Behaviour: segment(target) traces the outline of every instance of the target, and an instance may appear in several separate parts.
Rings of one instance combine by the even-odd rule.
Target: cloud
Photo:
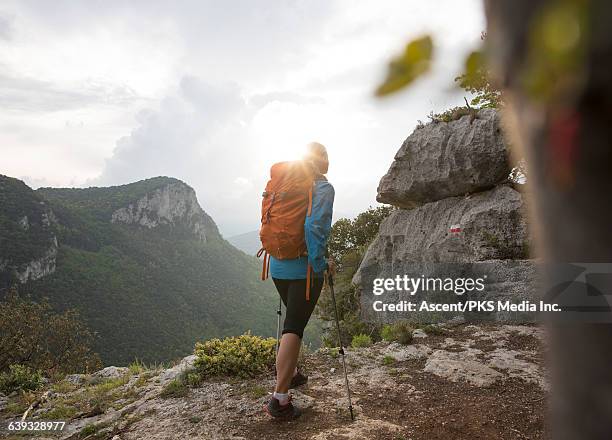
[[[0,13],[0,154],[3,159],[1,172],[60,185],[122,184],[158,175],[177,176],[195,188],[202,205],[228,235],[257,228],[260,195],[272,161],[290,159],[307,141],[318,140],[328,146],[332,162],[329,176],[336,189],[336,210],[352,216],[373,204],[378,180],[386,171],[400,143],[431,110],[438,111],[462,103],[462,94],[449,90],[465,53],[476,44],[484,22],[478,1],[407,2],[403,0],[291,0],[275,2],[196,0],[169,2],[162,0],[97,2],[6,0]],[[374,100],[371,93],[384,74],[388,60],[402,49],[407,40],[424,33],[432,33],[436,41],[436,64],[432,73],[409,90],[386,100]]]
[[[12,22],[12,18],[5,14],[0,13],[0,39],[7,40],[7,41],[11,39],[13,29],[12,28],[13,24]]]
[[[210,144],[211,139],[222,128],[236,123],[246,107],[237,86],[227,84],[214,87],[199,78],[187,76],[182,78],[175,94],[168,96],[161,101],[159,108],[142,110],[136,117],[138,125],[130,134],[119,139],[111,157],[106,160],[104,168],[100,176],[96,181],[102,184],[111,184],[124,183],[137,179],[166,174],[171,170],[177,177],[182,176],[189,178],[206,172],[212,162],[218,161],[221,157],[215,157],[215,147]]]
[[[159,175],[170,175],[181,179],[196,188],[201,204],[211,214],[220,214],[215,218],[222,221],[240,217],[240,206],[245,205],[235,200],[241,200],[252,190],[253,184],[245,175],[250,175],[249,164],[253,163],[249,158],[249,151],[241,140],[245,138],[251,112],[238,87],[234,83],[213,85],[197,77],[186,76],[181,79],[176,91],[161,101],[158,108],[143,110],[137,116],[137,126],[130,134],[119,139],[111,157],[106,160],[104,168],[100,176],[87,182],[92,185],[115,185]]]
[[[289,102],[297,104],[325,104],[325,99],[320,96],[309,96],[290,91],[276,91],[263,94],[256,94],[251,96],[249,102],[259,107],[262,107],[273,102]]]
[[[77,83],[63,84],[30,78],[25,76],[12,76],[0,73],[0,107],[9,110],[16,110],[36,113],[41,112],[49,112],[82,108],[98,104],[122,106],[142,98],[127,86],[96,81],[89,81]]]

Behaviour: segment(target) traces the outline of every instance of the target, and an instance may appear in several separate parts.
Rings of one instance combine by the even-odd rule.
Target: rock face
[[[473,385],[481,387],[491,385],[504,376],[502,374],[490,367],[479,362],[476,357],[467,352],[456,353],[443,350],[436,350],[427,360],[424,371],[443,377],[454,382],[465,381]]]
[[[149,228],[154,228],[161,225],[174,225],[181,223],[188,227],[201,241],[206,241],[208,232],[214,225],[213,221],[201,208],[197,200],[195,190],[181,182],[166,184],[125,207],[120,208],[113,212],[111,218],[111,223],[135,224]]]
[[[527,227],[523,215],[524,206],[521,194],[508,186],[500,186],[488,191],[475,194],[468,197],[453,197],[426,204],[420,207],[409,210],[401,209],[393,211],[382,223],[377,236],[368,249],[362,263],[362,267],[388,262],[408,261],[413,262],[469,262],[496,259],[508,259],[525,258],[528,239]],[[455,236],[450,230],[455,225],[460,225],[462,231]]]
[[[470,116],[463,116],[459,120],[448,122],[434,122],[416,130],[406,139],[397,153],[395,159],[386,175],[380,181],[377,198],[378,202],[391,204],[403,208],[411,208],[428,202],[488,189],[507,178],[510,170],[506,149],[500,126],[500,117],[494,109],[480,110],[474,119]]]
[[[360,294],[362,319],[388,322],[405,319],[427,322],[434,322],[463,319],[531,322],[535,314],[522,309],[500,311],[497,303],[509,301],[513,304],[534,299],[535,270],[528,258],[530,240],[524,213],[523,195],[507,183],[510,170],[497,111],[488,109],[479,111],[474,119],[469,115],[448,123],[434,122],[415,130],[400,148],[388,173],[381,179],[378,190],[378,200],[398,207],[381,223],[379,232],[367,250],[353,281]],[[431,304],[462,304],[472,301],[495,301],[496,310],[476,314],[463,310],[385,310],[374,304],[397,304],[410,301],[419,306],[424,302]],[[430,286],[411,293],[404,288],[388,288],[374,292],[374,282],[398,277],[432,280]],[[442,284],[450,279],[450,283],[480,280],[483,289],[470,291],[443,288]]]
[[[40,279],[55,272],[58,249],[57,230],[57,218],[49,205],[21,181],[4,175],[0,175],[0,287],[10,285],[15,282],[24,283]]]
[[[15,271],[15,274],[20,283],[37,280],[55,272],[56,268],[56,261],[58,249],[58,245],[57,238],[53,235],[50,246],[46,252],[39,258],[33,260],[26,264],[24,268]]]

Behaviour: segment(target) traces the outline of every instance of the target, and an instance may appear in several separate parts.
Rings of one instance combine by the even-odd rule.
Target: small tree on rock
[[[101,366],[100,357],[91,350],[93,335],[80,319],[76,311],[70,310],[60,313],[54,312],[46,299],[38,303],[20,296],[14,287],[0,304],[0,371],[6,371],[10,365],[24,365],[36,370],[40,370],[51,376],[63,374],[93,371]]]

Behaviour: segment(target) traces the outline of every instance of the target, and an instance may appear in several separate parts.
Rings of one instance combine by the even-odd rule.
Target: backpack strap
[[[312,211],[313,193],[313,189],[314,183],[312,184],[310,188],[308,194],[308,207],[307,216],[310,216]]]
[[[306,301],[310,301],[311,280],[312,274],[312,268],[308,262],[307,268],[306,283]]]
[[[309,261],[307,266],[306,285],[306,301],[310,300],[311,277],[312,272],[312,268]],[[313,194],[313,190],[314,182],[310,188],[308,194],[308,207],[307,216],[310,216],[312,211]]]
[[[257,253],[256,255],[259,259],[263,254],[263,262],[262,267],[261,280],[265,280],[269,277],[269,273],[270,255],[264,248],[261,248]]]

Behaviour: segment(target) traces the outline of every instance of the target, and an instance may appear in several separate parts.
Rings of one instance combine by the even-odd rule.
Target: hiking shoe
[[[308,380],[308,376],[303,375],[303,374],[298,371],[296,375],[293,376],[290,384],[289,388],[295,388],[302,385],[306,384]]]
[[[291,401],[291,396],[289,396],[289,402],[285,405],[281,405],[278,399],[271,397],[267,405],[264,406],[264,410],[271,416],[278,419],[293,420],[301,415],[301,410],[293,405]]]

